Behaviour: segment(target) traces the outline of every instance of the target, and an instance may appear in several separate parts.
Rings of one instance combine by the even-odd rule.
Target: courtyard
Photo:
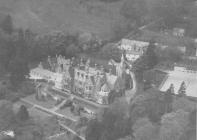
[[[56,104],[58,103],[50,98],[45,99],[47,100],[41,101],[36,99],[35,96],[36,95],[32,95],[30,96],[29,96],[25,98],[21,99],[21,103],[24,103],[25,107],[27,103],[32,105],[32,108],[34,108],[34,110],[33,112],[38,112],[38,111],[41,112],[39,111],[45,112],[49,114],[55,115],[61,117],[63,117],[69,119],[73,121],[77,121],[80,117],[81,116],[74,115],[70,110],[70,108],[66,107],[62,109],[59,108],[59,105],[62,103],[58,104]],[[37,111],[35,111],[36,108]]]

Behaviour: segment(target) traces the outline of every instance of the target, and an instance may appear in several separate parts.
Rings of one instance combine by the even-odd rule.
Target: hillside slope
[[[104,3],[96,1],[78,0],[0,0],[0,13],[10,13],[14,20],[14,25],[17,27],[29,28],[36,32],[43,33],[53,30],[74,31],[80,31],[91,32],[96,34],[106,39],[111,37],[111,29],[113,24],[123,19],[122,18],[119,11],[123,4],[124,0],[118,2],[110,3]]]

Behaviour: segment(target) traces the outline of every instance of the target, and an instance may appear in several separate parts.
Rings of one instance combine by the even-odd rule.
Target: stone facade
[[[48,61],[49,63],[50,61],[50,66],[54,66],[50,70],[44,69],[42,65],[41,65],[37,68],[31,70],[30,75],[35,78],[35,73],[38,74],[40,79],[45,79],[48,81],[53,81],[55,84],[55,88],[69,92],[90,100],[92,100],[98,103],[103,104],[108,104],[108,96],[111,91],[116,91],[121,90],[124,88],[125,82],[124,83],[125,77],[123,76],[126,71],[126,69],[124,61],[125,61],[123,56],[122,55],[121,62],[116,64],[116,74],[112,74],[110,69],[108,73],[106,72],[103,66],[97,66],[96,63],[94,67],[90,67],[90,59],[85,62],[82,60],[78,63],[75,62],[75,59],[66,59],[62,56],[56,56],[56,64],[52,64],[49,56]],[[52,72],[53,68],[56,71]],[[46,78],[49,77],[51,78]]]

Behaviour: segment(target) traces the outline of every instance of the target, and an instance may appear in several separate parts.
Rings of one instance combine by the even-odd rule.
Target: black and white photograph
[[[196,122],[197,102],[197,0],[0,0],[0,140],[196,140],[197,126]]]

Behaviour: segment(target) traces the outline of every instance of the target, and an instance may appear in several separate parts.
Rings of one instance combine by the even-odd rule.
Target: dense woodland
[[[130,105],[126,103],[123,99],[118,99],[111,105],[109,109],[100,112],[96,119],[90,121],[86,133],[86,139],[90,140],[144,140],[195,140],[195,133],[196,129],[194,124],[196,124],[196,109],[195,102],[191,102],[185,97],[176,97],[169,92],[164,94],[154,89],[152,89],[139,94],[131,101]]]

